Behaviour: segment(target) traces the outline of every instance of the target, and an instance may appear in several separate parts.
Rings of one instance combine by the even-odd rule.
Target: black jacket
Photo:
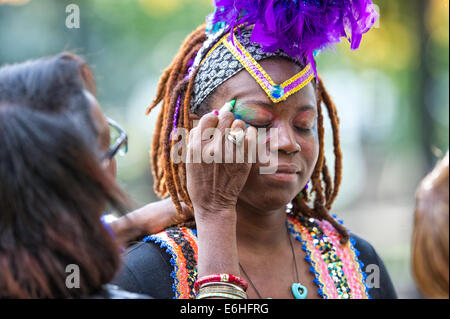
[[[144,295],[127,291],[126,291],[115,285],[111,284],[106,284],[96,293],[93,295],[82,299],[152,299],[152,298],[146,295]]]

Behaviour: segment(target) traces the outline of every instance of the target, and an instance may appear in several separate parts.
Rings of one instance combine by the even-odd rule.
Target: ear
[[[200,116],[198,116],[198,115],[194,113],[190,113],[189,116],[190,123],[190,127],[194,128],[194,123],[198,123],[199,119],[200,121]]]

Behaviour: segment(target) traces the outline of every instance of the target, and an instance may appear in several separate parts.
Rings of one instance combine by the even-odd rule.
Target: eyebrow
[[[249,105],[247,104],[257,105],[262,106],[266,108],[273,108],[273,105],[269,103],[264,102],[264,101],[253,100],[249,100],[247,101],[242,101],[241,103],[247,106]],[[239,103],[239,100],[238,101]]]
[[[243,105],[248,107],[248,104],[258,105],[264,107],[264,108],[273,109],[274,105],[273,104],[262,101],[254,100],[250,100],[246,101],[243,101],[241,102]],[[302,112],[310,110],[316,111],[316,108],[311,105],[307,104],[299,107],[299,111],[303,111]]]

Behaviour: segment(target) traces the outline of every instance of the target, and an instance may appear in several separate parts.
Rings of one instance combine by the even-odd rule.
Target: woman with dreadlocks
[[[339,120],[336,108],[317,72],[314,57],[317,51],[338,42],[341,37],[349,38],[352,49],[357,49],[364,33],[374,24],[377,15],[370,0],[258,0],[215,0],[216,9],[206,23],[188,36],[172,63],[162,75],[156,97],[147,112],[162,104],[152,144],[152,163],[156,192],[162,198],[170,196],[176,208],[180,224],[148,237],[127,252],[125,266],[116,282],[128,290],[146,293],[157,298],[226,298],[235,299],[258,298],[395,298],[396,294],[384,265],[370,244],[349,232],[330,212],[338,194],[342,175],[342,155],[339,142]],[[173,149],[182,143],[188,160],[199,153],[214,156],[224,148],[237,152],[243,144],[246,161],[227,163],[216,161],[175,161]],[[324,108],[329,116],[333,130],[335,176],[330,176],[324,153]],[[255,162],[250,160],[249,146],[262,142],[271,159],[276,158],[277,164],[263,162],[259,152]],[[177,137],[182,129],[189,132],[188,143]],[[367,276],[367,264],[375,271]],[[261,128],[271,130],[263,137]],[[264,168],[273,172],[261,174]],[[223,106],[219,112],[214,106]]]

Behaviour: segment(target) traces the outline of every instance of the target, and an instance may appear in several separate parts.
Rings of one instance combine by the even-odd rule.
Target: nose
[[[295,138],[295,134],[293,130],[288,123],[279,123],[281,124],[277,126],[278,136],[278,145],[277,150],[285,153],[288,154],[296,153],[301,151],[301,147],[300,145]]]

